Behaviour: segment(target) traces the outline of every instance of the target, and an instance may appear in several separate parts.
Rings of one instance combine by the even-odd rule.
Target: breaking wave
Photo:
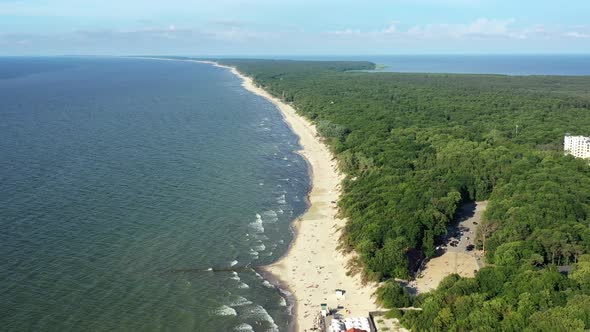
[[[236,310],[227,305],[223,305],[214,310],[214,314],[218,316],[237,316],[237,314]]]

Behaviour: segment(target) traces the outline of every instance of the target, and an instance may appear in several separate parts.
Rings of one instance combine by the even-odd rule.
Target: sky
[[[565,53],[590,54],[590,0],[314,0],[44,0],[0,0],[0,55],[182,55],[205,56],[310,55],[453,54],[557,54]]]

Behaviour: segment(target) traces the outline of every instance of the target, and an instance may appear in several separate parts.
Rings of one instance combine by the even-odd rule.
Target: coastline
[[[372,295],[378,286],[374,284],[363,285],[359,275],[349,276],[346,266],[352,255],[343,255],[338,248],[341,230],[345,225],[345,220],[336,217],[338,211],[335,203],[339,198],[343,176],[338,170],[335,158],[326,145],[318,138],[315,125],[296,113],[293,107],[277,99],[261,88],[257,87],[251,78],[240,73],[236,68],[222,65],[212,61],[197,61],[228,69],[242,80],[242,85],[245,89],[266,99],[273,103],[281,113],[284,119],[298,137],[302,148],[299,152],[309,164],[312,187],[308,195],[309,208],[302,216],[293,221],[294,238],[287,251],[276,263],[260,268],[282,288],[290,292],[295,302],[293,308],[293,323],[290,329],[297,331],[307,331],[315,327],[314,320],[320,311],[320,304],[325,303],[331,308],[344,307],[338,312],[344,317],[366,317],[370,311],[375,311],[380,309]],[[342,289],[346,293],[340,298],[336,297],[335,289]]]
[[[289,325],[289,331],[310,331],[317,325],[313,322],[320,311],[320,305],[325,302],[331,310],[340,307],[338,314],[343,317],[368,317],[369,312],[383,309],[376,304],[373,295],[379,285],[375,283],[363,284],[359,274],[352,276],[348,275],[347,264],[354,254],[345,255],[338,249],[340,234],[347,221],[337,218],[338,211],[336,203],[339,199],[343,175],[339,172],[335,158],[328,148],[319,138],[314,124],[296,113],[295,109],[254,84],[253,79],[241,73],[234,67],[222,65],[214,61],[183,59],[172,59],[149,57],[135,57],[145,59],[194,62],[207,64],[228,70],[242,80],[243,88],[272,102],[282,115],[283,119],[299,139],[301,150],[297,151],[308,162],[311,184],[311,189],[307,197],[309,205],[306,212],[292,222],[293,239],[288,249],[279,260],[269,265],[256,268],[264,277],[280,289],[292,303],[292,321]],[[345,291],[344,296],[336,297],[336,289]]]

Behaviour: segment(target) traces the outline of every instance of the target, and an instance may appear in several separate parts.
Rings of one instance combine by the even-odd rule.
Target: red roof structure
[[[356,328],[352,328],[345,331],[348,332],[369,332],[367,331]]]

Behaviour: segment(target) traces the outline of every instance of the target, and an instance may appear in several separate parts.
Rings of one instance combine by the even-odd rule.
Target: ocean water
[[[227,70],[197,63],[131,59],[71,58],[0,58],[0,303],[0,324],[2,331],[269,331],[284,330],[290,318],[286,295],[263,279],[253,267],[273,262],[285,252],[291,240],[290,222],[306,208],[305,197],[310,187],[306,162],[294,151],[299,150],[297,139],[271,103],[242,89],[240,81]]]

